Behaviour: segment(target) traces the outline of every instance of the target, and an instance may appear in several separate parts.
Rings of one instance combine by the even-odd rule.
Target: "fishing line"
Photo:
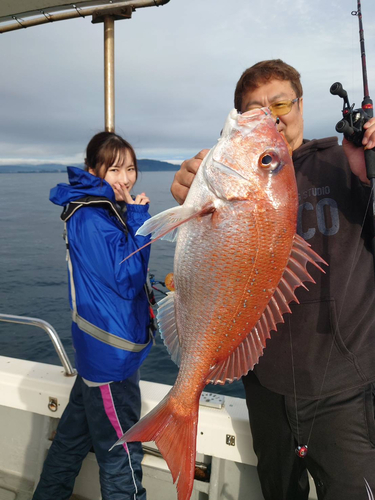
[[[349,282],[353,274],[359,246],[360,238],[359,238],[355,249],[349,274],[342,298],[342,302],[339,313],[337,317],[336,326],[334,332],[322,381],[311,426],[306,445],[299,445],[296,450],[297,455],[303,458],[307,453],[307,449],[309,446],[313,429],[315,422],[318,409],[323,391],[331,355],[334,343],[339,330],[339,325],[344,305],[344,301],[347,294]],[[296,390],[296,383],[294,371],[293,351],[292,353],[293,380],[296,411],[297,427],[297,435],[299,438],[298,429],[297,395]],[[373,186],[371,190],[367,205],[361,226],[361,234],[365,225],[367,214],[368,214],[373,194]],[[291,328],[290,331],[290,336],[292,339],[291,332]],[[291,344],[291,351],[292,349],[292,342]]]
[[[40,13],[45,17],[47,21],[52,22],[53,22],[53,18],[52,20],[50,14],[45,12],[46,11],[41,10]]]
[[[85,18],[85,14],[84,16],[81,12],[81,9],[79,8],[74,4],[72,4],[72,6],[76,11],[80,17]]]
[[[288,315],[287,322],[288,320],[288,324],[290,339],[291,354],[292,366],[292,371],[293,381],[294,393],[296,421],[297,436],[297,440],[298,444],[300,442],[299,435],[299,422],[298,418],[297,401],[296,380],[295,375],[294,364],[293,347],[292,340],[292,336],[290,324],[290,319]]]
[[[356,76],[357,74],[355,70],[354,55],[354,46],[357,46],[357,42],[353,41],[356,39],[353,37],[357,36],[355,32],[355,26],[356,22],[355,21],[354,16],[352,16],[352,44],[351,57],[352,77],[352,88],[354,91],[357,77]]]
[[[22,23],[16,16],[12,15],[12,17],[22,28],[26,29],[26,25],[25,27]],[[23,19],[22,20],[23,22]]]

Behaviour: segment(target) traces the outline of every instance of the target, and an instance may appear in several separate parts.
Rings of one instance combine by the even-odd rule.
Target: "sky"
[[[280,58],[295,67],[301,74],[304,91],[304,109],[305,137],[310,139],[336,135],[335,124],[341,119],[342,100],[328,91],[332,83],[340,81],[348,92],[350,102],[360,107],[363,91],[358,17],[350,15],[357,7],[357,0],[172,0],[164,6],[138,9],[130,20],[115,21],[116,114],[115,121],[116,131],[132,143],[139,158],[159,159],[178,163],[215,144],[228,114],[233,107],[233,94],[236,83],[243,71],[260,60]],[[0,35],[0,164],[55,163],[70,164],[83,162],[85,147],[92,136],[104,128],[103,24],[91,24],[91,18],[87,17],[24,29]],[[370,95],[375,101],[375,0],[362,0],[361,5],[366,49],[367,67]]]

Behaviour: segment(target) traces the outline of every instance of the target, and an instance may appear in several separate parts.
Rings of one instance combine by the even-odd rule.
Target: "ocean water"
[[[62,238],[63,224],[60,218],[61,208],[49,202],[49,190],[60,182],[67,182],[67,175],[63,173],[32,173],[28,174],[0,174],[0,226],[1,230],[0,257],[0,313],[41,318],[51,324],[56,330],[73,365],[74,359],[70,330],[71,318],[68,300],[68,289],[64,242]],[[46,333],[37,327],[0,322],[0,355],[49,363],[59,365],[60,361]],[[175,172],[144,172],[139,178],[134,193],[145,191],[151,200],[150,213],[153,215],[176,204],[169,190]],[[177,374],[177,368],[170,358],[159,336],[157,336],[156,343],[141,369],[141,379],[169,384],[173,384]],[[152,246],[150,265],[150,273],[154,275],[156,280],[164,281],[165,276],[173,270],[174,244],[158,240]],[[241,381],[223,386],[207,386],[206,390],[238,397],[245,397]],[[164,296],[155,291],[156,300],[160,300]]]

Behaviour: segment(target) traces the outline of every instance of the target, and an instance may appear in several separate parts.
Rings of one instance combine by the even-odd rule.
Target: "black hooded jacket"
[[[308,269],[317,284],[307,283],[308,292],[301,287],[295,292],[301,304],[291,304],[292,314],[284,314],[285,324],[278,324],[278,332],[272,332],[263,355],[254,370],[262,385],[275,392],[294,396],[294,383],[298,397],[315,399],[369,383],[375,380],[375,297],[373,256],[371,250],[372,229],[370,216],[366,212],[371,188],[363,185],[352,173],[342,147],[338,145],[336,137],[306,141],[294,152],[293,157],[299,194],[298,232],[329,265],[325,275],[309,264]]]

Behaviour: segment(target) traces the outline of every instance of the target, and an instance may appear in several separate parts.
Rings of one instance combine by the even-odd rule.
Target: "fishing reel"
[[[354,104],[350,105],[347,93],[339,82],[335,82],[330,88],[330,93],[333,95],[337,95],[344,100],[343,111],[342,109],[343,119],[336,124],[336,131],[344,134],[344,137],[358,147],[362,147],[362,141],[364,133],[363,125],[372,117],[372,101],[368,98],[368,103],[365,98],[362,104],[362,108],[354,109]]]

